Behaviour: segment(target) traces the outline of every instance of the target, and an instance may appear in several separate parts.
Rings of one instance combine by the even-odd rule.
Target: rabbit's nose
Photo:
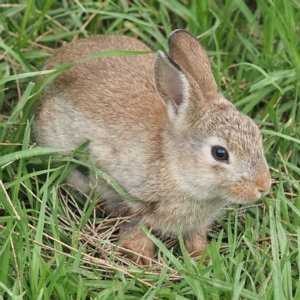
[[[261,197],[267,195],[269,191],[271,186],[271,178],[269,172],[265,172],[256,183],[257,185],[257,190],[261,195]]]

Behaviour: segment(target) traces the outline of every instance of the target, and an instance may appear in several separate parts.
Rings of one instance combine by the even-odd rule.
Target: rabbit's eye
[[[227,151],[224,147],[218,146],[213,146],[211,149],[211,153],[213,158],[218,161],[228,163],[229,155]]]

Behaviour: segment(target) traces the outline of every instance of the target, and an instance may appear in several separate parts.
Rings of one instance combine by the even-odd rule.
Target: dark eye
[[[228,164],[229,155],[227,151],[224,147],[218,146],[213,146],[211,149],[211,154],[214,159],[220,162],[227,162]]]

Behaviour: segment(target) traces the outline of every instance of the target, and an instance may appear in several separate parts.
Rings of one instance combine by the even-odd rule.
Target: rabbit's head
[[[240,112],[218,92],[217,85],[212,73],[210,63],[205,50],[194,36],[183,30],[176,30],[169,38],[170,56],[159,50],[156,55],[154,68],[156,89],[161,98],[165,102],[167,109],[167,123],[164,137],[167,141],[165,151],[168,152],[172,174],[181,190],[195,199],[210,200],[214,199],[225,202],[235,202],[242,203],[255,201],[268,192],[271,184],[271,180],[268,168],[263,152],[262,136],[256,124],[248,117]]]

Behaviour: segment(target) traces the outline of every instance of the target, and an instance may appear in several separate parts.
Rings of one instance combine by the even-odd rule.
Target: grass
[[[300,155],[300,97],[300,6],[297,0],[267,0],[247,1],[239,0],[183,1],[178,0],[112,1],[4,0],[0,5],[0,243],[0,299],[256,299],[300,299],[299,275],[300,219]],[[74,156],[59,156],[54,149],[36,148],[30,140],[31,109],[40,92],[48,81],[35,82],[45,61],[63,42],[96,34],[124,34],[139,38],[155,50],[167,50],[167,36],[175,28],[185,28],[198,36],[211,57],[215,76],[221,90],[240,110],[252,117],[260,127],[265,139],[265,151],[273,180],[272,191],[262,201],[244,206],[230,206],[209,234],[211,242],[206,251],[210,259],[207,265],[188,258],[181,239],[177,242],[171,239],[164,242],[151,235],[158,248],[157,261],[152,268],[143,269],[127,260],[114,255],[117,239],[115,232],[123,220],[96,214],[99,209],[96,195],[90,195],[88,203],[64,183],[67,174],[80,164],[86,167],[91,158],[86,154],[83,161],[76,161]],[[98,171],[104,179],[111,180],[107,175]],[[53,161],[60,161],[61,165],[53,167]]]

